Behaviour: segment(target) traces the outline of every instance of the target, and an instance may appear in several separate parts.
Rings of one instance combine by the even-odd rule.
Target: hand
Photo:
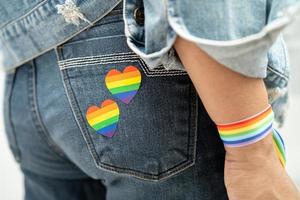
[[[213,121],[217,124],[230,123],[237,120],[246,118],[264,109],[269,103],[266,88],[263,79],[247,77],[231,70],[219,63],[192,42],[178,37],[174,45],[176,51],[195,87],[208,113]],[[299,193],[282,166],[273,148],[271,133],[269,136],[258,142],[244,147],[234,148],[226,148],[225,175],[225,182],[230,200],[271,200],[275,199],[290,200],[300,200]]]
[[[226,148],[225,167],[225,183],[227,190],[228,196],[230,200],[300,200],[300,194],[281,164],[273,148],[271,133],[266,138],[254,144],[248,146],[236,148]]]

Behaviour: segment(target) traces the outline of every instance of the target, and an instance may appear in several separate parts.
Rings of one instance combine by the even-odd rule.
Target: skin
[[[178,37],[174,45],[175,49],[192,81],[207,111],[212,119],[217,124],[234,122],[256,114],[268,106],[268,98],[266,89],[262,79],[247,77],[233,71],[217,62],[193,43],[182,38]],[[266,138],[256,143],[244,147],[234,148],[226,147],[224,178],[226,188],[230,200],[254,200],[252,199],[261,200],[287,200],[300,200],[300,194],[283,167],[277,157],[273,146],[271,133]]]

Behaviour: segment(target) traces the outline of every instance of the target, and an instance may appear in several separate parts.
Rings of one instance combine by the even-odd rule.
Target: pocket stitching
[[[68,74],[68,70],[61,70],[61,73],[66,94],[74,117],[81,132],[81,134],[86,143],[88,149],[93,158],[95,164],[97,168],[107,170],[110,172],[119,173],[127,175],[131,175],[138,178],[148,180],[156,181],[164,179],[174,175],[194,165],[195,163],[196,152],[197,134],[197,119],[198,111],[197,95],[195,95],[194,100],[190,102],[190,108],[192,111],[192,104],[194,101],[195,112],[194,116],[195,122],[191,122],[193,116],[190,116],[189,124],[189,128],[194,127],[194,131],[190,131],[187,139],[189,143],[187,147],[188,148],[187,157],[185,160],[174,166],[157,174],[152,174],[135,170],[134,169],[124,168],[116,166],[112,166],[109,164],[101,162],[93,142],[87,128],[86,124],[83,119],[82,113],[78,104],[71,85]],[[191,87],[190,89],[190,95],[194,95]],[[194,144],[190,144],[191,141]]]
[[[73,116],[76,122],[78,127],[80,130],[82,136],[89,151],[92,156],[96,166],[98,165],[97,160],[99,160],[98,154],[95,152],[95,148],[93,143],[92,142],[90,137],[86,137],[89,136],[86,126],[85,128],[85,123],[83,122],[81,112],[79,108],[78,104],[74,95],[74,93],[70,83],[69,80],[68,72],[65,70],[63,71],[61,71],[62,81],[66,94],[70,107],[72,111]],[[77,113],[81,114],[79,115],[79,117]],[[82,128],[84,127],[85,129]],[[89,141],[86,140],[88,139]]]
[[[195,115],[195,124],[191,124],[189,121],[190,126],[195,126],[194,135],[192,131],[189,132],[188,141],[194,141],[194,144],[189,144],[187,148],[188,148],[188,155],[187,159],[176,165],[168,169],[157,174],[153,174],[142,172],[135,170],[131,169],[112,166],[109,164],[101,162],[101,161],[96,151],[90,135],[87,128],[82,115],[78,104],[74,95],[72,87],[70,83],[69,84],[69,79],[68,72],[65,70],[62,72],[64,77],[65,74],[64,81],[65,79],[64,85],[66,89],[67,96],[75,119],[84,139],[97,167],[101,169],[105,169],[111,172],[115,172],[130,175],[147,180],[161,180],[167,178],[176,174],[194,165],[195,161],[196,152],[197,132],[197,113],[198,115],[197,109],[198,105],[197,101],[197,97],[195,97],[196,108]],[[70,99],[70,94],[72,96]],[[191,138],[191,134],[193,138]]]
[[[93,65],[108,64],[116,63],[129,62],[134,62],[138,61],[147,77],[168,76],[188,75],[185,71],[179,70],[167,70],[162,67],[155,69],[149,69],[149,68],[146,64],[139,56],[132,52],[123,52],[125,53],[120,53],[108,54],[96,56],[89,56],[74,58],[62,60],[59,60],[58,63],[60,70],[75,68],[85,67]]]

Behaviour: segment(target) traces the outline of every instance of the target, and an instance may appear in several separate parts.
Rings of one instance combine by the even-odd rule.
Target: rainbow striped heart
[[[89,107],[86,113],[86,118],[90,126],[98,133],[108,137],[112,137],[115,133],[119,119],[120,111],[119,113],[119,108],[116,102],[110,99],[103,101],[100,108],[94,105]]]
[[[123,71],[123,73],[115,69],[110,70],[107,74],[105,78],[105,80],[106,86],[111,93],[114,97],[119,99],[123,102],[127,104],[131,101],[136,94],[138,89],[139,89],[141,82],[141,74],[139,70],[136,67],[132,66],[127,66]]]

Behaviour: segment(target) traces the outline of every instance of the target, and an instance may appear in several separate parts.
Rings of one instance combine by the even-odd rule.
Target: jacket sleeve
[[[172,47],[178,35],[185,39],[195,43],[208,54],[220,63],[234,71],[249,77],[264,78],[267,76],[268,54],[272,46],[282,46],[282,39],[280,35],[283,29],[292,22],[295,14],[299,9],[299,3],[295,0],[258,0],[254,1],[244,0],[228,0],[224,1],[216,0],[169,0],[161,1],[143,0],[145,12],[145,22],[143,27],[136,24],[130,14],[133,6],[124,4],[127,12],[125,15],[125,32],[128,44],[132,49],[143,58],[150,68],[154,68],[161,65],[168,69],[184,70],[181,62],[174,54]]]
[[[234,71],[249,77],[261,78],[265,78],[267,74],[268,56],[268,52],[275,42],[281,42],[278,38],[284,28],[292,21],[295,14],[298,10],[299,4],[295,2],[283,0],[260,1],[249,1],[239,0],[239,3],[233,0],[229,1],[219,1],[215,0],[209,1],[204,1],[188,0],[189,3],[181,1],[169,0],[168,12],[170,25],[175,32],[182,37],[195,43],[220,63]]]

